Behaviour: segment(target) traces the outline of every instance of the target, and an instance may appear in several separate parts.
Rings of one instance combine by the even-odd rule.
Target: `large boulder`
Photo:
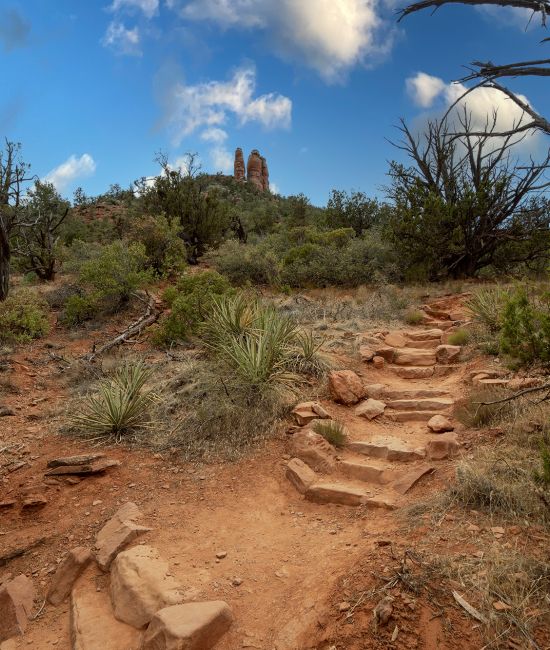
[[[114,614],[117,619],[137,628],[147,625],[158,610],[168,606],[181,603],[183,599],[182,587],[174,578],[170,576],[168,564],[160,558],[158,551],[154,548],[143,545],[119,553],[112,565],[111,572],[111,596]]]
[[[97,534],[95,543],[96,551],[96,559],[98,564],[102,570],[107,571],[111,563],[119,552],[121,550],[131,542],[144,533],[152,529],[137,524],[136,520],[142,516],[140,511],[136,504],[128,502],[123,505],[103,527]]]
[[[0,642],[4,641],[13,637],[23,634],[26,629],[32,611],[35,594],[35,590],[31,580],[22,574],[0,585]]]
[[[331,395],[335,401],[346,405],[355,404],[365,397],[365,389],[359,376],[354,372],[350,370],[331,371],[328,376],[329,388]]]
[[[296,457],[308,465],[311,469],[325,473],[330,473],[336,467],[336,452],[334,448],[323,436],[311,430],[308,429],[299,431],[292,436],[291,453]]]
[[[386,406],[384,402],[375,399],[369,398],[363,402],[358,405],[355,410],[355,414],[358,416],[361,416],[371,420],[383,414]]]
[[[164,608],[157,612],[152,619],[144,636],[142,650],[207,650],[213,648],[232,625],[233,617],[231,610],[225,602],[220,601],[188,603]]]
[[[59,605],[70,595],[73,585],[89,564],[92,558],[92,554],[89,548],[81,547],[77,547],[69,551],[67,555],[59,565],[53,577],[47,596],[47,600],[54,605]]]

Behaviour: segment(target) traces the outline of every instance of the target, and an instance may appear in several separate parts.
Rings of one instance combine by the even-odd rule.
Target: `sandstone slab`
[[[386,386],[383,384],[371,384],[366,386],[365,387],[366,395],[368,398],[379,399],[385,394],[386,390]]]
[[[119,621],[114,618],[107,592],[97,592],[94,584],[78,584],[73,590],[71,595],[70,626],[71,646],[72,650],[141,650],[141,633],[133,627]]]
[[[374,458],[380,458],[392,461],[407,461],[418,460],[424,458],[425,454],[424,450],[415,448],[405,443],[399,438],[388,436],[377,436],[368,441],[355,441],[348,444],[348,448],[352,451],[358,452]]]
[[[349,460],[344,460],[338,465],[343,475],[351,479],[355,479],[374,484],[383,485],[390,481],[386,478],[384,469],[357,461]]]
[[[364,417],[371,420],[383,414],[386,406],[384,402],[375,399],[369,398],[357,406],[354,413],[358,416]]]
[[[427,329],[423,330],[419,330],[409,331],[405,333],[408,339],[414,341],[440,340],[443,334],[444,333],[442,329]]]
[[[131,502],[126,502],[103,527],[98,533],[96,537],[96,560],[101,569],[105,571],[109,569],[111,563],[119,552],[126,546],[138,537],[151,529],[137,524],[135,520],[142,516],[137,505]]]
[[[460,447],[456,438],[455,434],[449,433],[444,433],[427,443],[425,449],[428,458],[432,460],[442,460],[455,457],[458,454]]]
[[[171,605],[180,604],[183,598],[182,586],[170,575],[168,564],[162,559],[155,548],[143,545],[131,548],[118,554],[112,565],[110,586],[113,609],[115,617],[119,620],[140,629],[148,624],[158,610]]]
[[[434,374],[434,367],[400,367],[396,366],[392,368],[392,369],[395,374],[404,379],[424,379],[432,377]]]
[[[157,612],[151,621],[144,636],[143,650],[207,650],[213,648],[222,637],[231,627],[233,620],[232,612],[228,605],[222,601],[187,603],[164,608]]]
[[[326,473],[330,473],[334,468],[336,464],[336,452],[333,446],[321,435],[311,430],[307,429],[298,432],[292,436],[291,452],[294,456],[308,465],[312,470]]]
[[[92,559],[92,554],[90,549],[83,547],[77,547],[70,550],[66,557],[58,566],[47,594],[47,601],[54,605],[59,605],[69,596],[76,581],[88,565]]]
[[[316,480],[317,476],[313,470],[301,460],[297,458],[293,458],[287,463],[286,475],[288,479],[300,493],[304,494],[307,490]]]
[[[453,406],[454,400],[450,398],[440,397],[434,397],[430,398],[406,399],[387,400],[387,407],[392,409],[399,410],[435,411],[448,409]]]
[[[294,417],[298,425],[302,426],[306,425],[315,419],[329,419],[330,416],[322,406],[316,402],[311,401],[301,403],[295,406],[291,413]]]
[[[35,590],[31,580],[26,576],[21,574],[16,577],[4,583],[0,586],[0,642],[1,642],[24,633],[27,627],[28,621],[31,616],[35,594]]]
[[[436,469],[430,465],[422,465],[402,474],[392,483],[392,488],[400,494],[404,495],[414,487],[422,477],[433,472]]]
[[[359,353],[362,361],[367,362],[371,362],[375,355],[375,352],[369,346],[365,345],[361,345],[359,349]]]
[[[367,497],[365,490],[355,486],[337,482],[330,483],[316,483],[309,487],[305,494],[306,499],[318,503],[330,503],[353,506],[357,506],[364,502]]]
[[[375,355],[384,359],[387,363],[392,363],[394,358],[395,353],[395,349],[388,345],[380,345],[375,348]]]
[[[333,371],[328,375],[329,389],[331,395],[335,401],[348,405],[358,403],[365,395],[365,390],[361,380],[357,374],[350,370],[342,370],[340,371]]]
[[[399,331],[393,331],[386,335],[384,340],[387,345],[393,348],[401,348],[406,346],[407,340],[403,333]]]
[[[451,345],[441,345],[436,348],[437,363],[446,364],[455,363],[458,361],[461,351],[461,346]]]
[[[436,362],[436,350],[429,350],[413,348],[396,349],[393,361],[396,365],[407,366],[433,366]]]

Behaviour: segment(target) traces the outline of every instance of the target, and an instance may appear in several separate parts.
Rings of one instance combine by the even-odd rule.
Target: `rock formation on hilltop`
[[[248,158],[245,176],[245,168],[242,148],[237,148],[235,152],[234,165],[234,178],[238,181],[247,181],[253,185],[261,191],[269,191],[269,174],[267,162],[265,157],[261,156],[258,150],[253,149]]]
[[[234,178],[238,181],[242,181],[246,180],[245,166],[243,152],[241,148],[237,148],[235,152],[234,167]]]

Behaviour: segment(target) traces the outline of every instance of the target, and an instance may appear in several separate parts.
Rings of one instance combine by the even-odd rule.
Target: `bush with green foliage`
[[[545,292],[537,294],[533,293],[529,296],[523,287],[508,298],[503,308],[502,323],[500,342],[501,350],[522,365],[537,363],[550,364],[550,292]]]
[[[140,243],[129,243],[116,241],[111,244],[93,249],[92,256],[78,263],[78,283],[83,293],[71,296],[67,299],[62,320],[69,325],[75,325],[89,318],[95,313],[119,309],[127,303],[134,292],[153,280],[152,270],[147,268],[147,257],[144,245]]]
[[[463,346],[467,344],[470,340],[470,334],[468,330],[464,329],[459,329],[450,334],[447,340],[448,344],[452,345]]]
[[[200,273],[183,275],[179,280],[176,285],[167,289],[163,297],[170,307],[170,313],[160,321],[159,325],[153,336],[153,340],[157,345],[165,346],[184,341],[197,332],[199,327],[204,321],[210,311],[215,298],[233,291],[227,279],[214,271],[206,271]]]
[[[43,336],[49,332],[48,311],[48,305],[37,292],[29,289],[21,289],[13,294],[0,304],[0,341],[7,342],[24,343]]]
[[[244,244],[234,240],[227,240],[216,250],[207,255],[208,261],[212,263],[218,272],[227,277],[233,285],[242,286],[247,284],[272,285],[278,282],[279,271],[277,257],[272,251],[266,250],[265,246],[249,244]]]
[[[418,325],[422,324],[426,315],[421,310],[415,309],[408,309],[405,313],[403,317],[404,322],[411,326]]]
[[[505,289],[498,287],[490,287],[477,289],[470,298],[466,301],[465,305],[471,312],[476,320],[489,330],[490,333],[497,333],[501,327],[501,321],[503,308],[509,296],[509,292]]]

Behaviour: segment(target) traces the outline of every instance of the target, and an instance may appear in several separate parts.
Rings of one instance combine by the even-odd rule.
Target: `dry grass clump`
[[[276,391],[258,391],[226,373],[220,373],[219,368],[209,360],[195,358],[177,364],[172,363],[165,370],[172,375],[165,386],[163,403],[156,415],[159,423],[153,436],[147,436],[147,443],[161,449],[177,449],[182,459],[191,461],[233,460],[238,458],[255,445],[274,433],[279,421],[287,411],[289,406],[283,394]]]
[[[417,309],[408,309],[403,316],[403,319],[405,323],[412,326],[419,325],[424,321],[425,315],[421,310]]]
[[[346,444],[347,438],[347,432],[345,426],[340,422],[332,420],[328,420],[324,421],[319,421],[314,423],[313,430],[327,440],[331,444],[337,448],[342,447]]]
[[[473,388],[466,397],[458,402],[455,408],[454,415],[461,423],[470,428],[479,428],[493,426],[505,421],[513,422],[519,415],[525,406],[523,402],[507,402],[492,404],[490,402],[496,402],[510,394],[505,389],[498,387],[481,387],[477,388]]]
[[[482,626],[487,644],[484,648],[540,648],[536,641],[538,634],[550,625],[550,605],[547,595],[550,588],[550,563],[527,556],[524,552],[492,546],[481,557],[469,555],[460,556],[440,563],[440,569],[448,577],[464,586],[460,591],[466,600],[478,610],[485,620]]]

